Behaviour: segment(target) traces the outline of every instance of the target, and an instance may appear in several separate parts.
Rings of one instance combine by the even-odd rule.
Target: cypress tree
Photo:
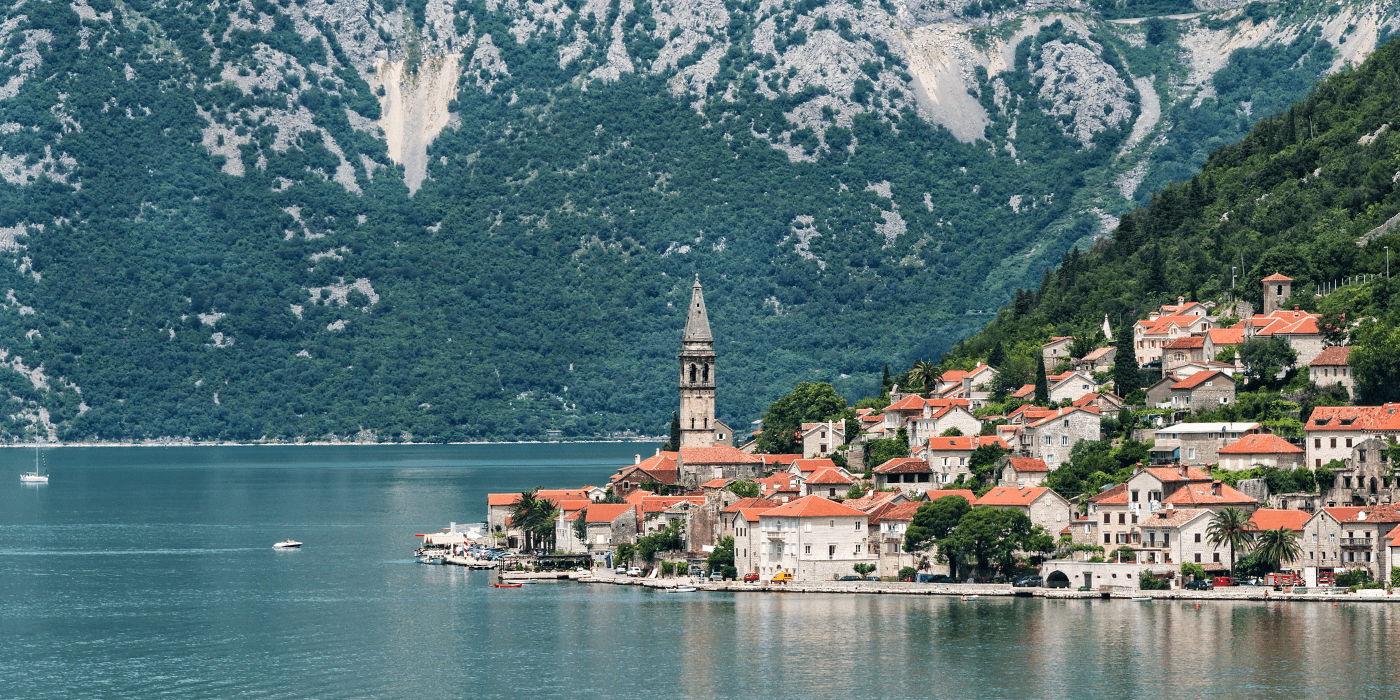
[[[882,386],[881,393],[886,394],[888,393],[892,385],[891,375],[887,363],[884,366],[882,380]]]
[[[1049,400],[1048,389],[1048,383],[1044,361],[1039,358],[1036,363],[1037,369],[1035,384],[1034,402],[1038,405],[1043,405],[1047,404]]]
[[[1140,374],[1133,350],[1131,327],[1120,327],[1115,334],[1117,350],[1115,356],[1113,371],[1113,377],[1117,394],[1122,398],[1126,398],[1130,393],[1139,388]]]
[[[662,447],[663,451],[678,451],[681,439],[681,427],[679,419],[678,412],[673,412],[673,418],[670,429],[670,440]]]

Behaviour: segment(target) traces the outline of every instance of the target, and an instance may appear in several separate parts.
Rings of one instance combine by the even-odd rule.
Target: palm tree
[[[942,374],[936,365],[929,361],[925,360],[916,362],[908,374],[909,380],[913,382],[921,383],[923,387],[923,396],[926,400],[932,391],[932,387],[942,380]]]
[[[523,544],[526,550],[533,550],[543,543],[552,543],[554,539],[554,519],[559,511],[552,501],[537,497],[538,488],[522,493],[520,498],[513,507],[510,515],[512,523],[523,531],[525,540]]]
[[[1230,572],[1234,570],[1237,549],[1247,550],[1253,540],[1253,532],[1248,516],[1242,511],[1233,507],[1228,507],[1214,515],[1206,530],[1207,540],[1213,547],[1228,543],[1230,550]]]
[[[1300,558],[1302,549],[1295,532],[1286,528],[1262,531],[1254,545],[1254,553],[1265,560],[1272,562],[1272,570],[1278,570],[1282,562],[1289,561],[1296,561]]]

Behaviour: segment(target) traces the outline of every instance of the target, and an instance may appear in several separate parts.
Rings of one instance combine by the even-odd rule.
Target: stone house
[[[1084,372],[1092,375],[1093,373],[1110,371],[1114,364],[1117,350],[1115,346],[1111,345],[1095,349],[1083,357],[1073,361],[1073,368],[1077,371]]]
[[[1351,346],[1333,346],[1326,348],[1308,363],[1310,382],[1316,386],[1323,387],[1335,385],[1340,385],[1346,388],[1349,397],[1354,393],[1354,377],[1350,369],[1348,362]]]
[[[1048,382],[1048,398],[1051,403],[1060,403],[1067,400],[1072,402],[1088,394],[1096,392],[1096,385],[1091,376],[1084,372],[1072,371],[1046,378]]]
[[[1312,517],[1313,513],[1300,510],[1262,508],[1255,511],[1250,520],[1251,526],[1258,531],[1284,529],[1294,532],[1300,547],[1304,542],[1305,527],[1308,520]],[[1297,570],[1306,565],[1304,561],[1295,560],[1280,562],[1280,570]]]
[[[1292,310],[1276,310],[1242,320],[1232,328],[1241,330],[1247,339],[1276,337],[1283,338],[1297,354],[1297,362],[1298,366],[1307,365],[1327,347],[1318,323],[1319,315],[1304,311],[1295,306]]]
[[[904,535],[923,501],[907,501],[880,509],[870,520],[872,545],[878,558],[877,576],[896,576],[899,570],[905,567],[917,567],[918,561],[922,553],[909,553],[903,547]]]
[[[1220,372],[1197,372],[1171,386],[1171,401],[1173,409],[1188,410],[1195,412],[1209,411],[1235,401],[1235,383],[1231,377]]]
[[[739,538],[740,533],[735,530],[733,516],[741,510],[745,509],[766,510],[783,504],[779,501],[756,498],[743,498],[723,506],[718,512],[719,520],[716,528],[714,540],[711,544],[717,544],[719,540],[725,537]]]
[[[614,551],[618,544],[636,542],[638,537],[638,506],[631,504],[599,504],[588,505],[585,514],[588,552],[598,554]]]
[[[1210,545],[1204,532],[1214,514],[1207,509],[1182,509],[1168,508],[1145,514],[1136,529],[1134,546],[1139,563],[1169,564],[1196,563],[1206,568],[1215,568],[1219,565],[1221,550]],[[1225,550],[1227,560],[1229,550]]]
[[[1071,360],[1070,349],[1075,339],[1069,336],[1052,337],[1050,341],[1042,345],[1042,356],[1045,369],[1047,373],[1053,371],[1061,361]]]
[[[1182,379],[1173,374],[1166,374],[1159,380],[1145,389],[1145,405],[1149,407],[1165,408],[1171,406],[1172,394],[1172,387]]]
[[[924,413],[913,421],[914,428],[908,432],[910,448],[922,446],[930,439],[938,436],[952,428],[956,428],[964,436],[979,435],[983,421],[975,417],[969,409],[961,405],[952,405],[935,408],[931,405],[926,405]]]
[[[1123,399],[1112,392],[1096,392],[1082,396],[1071,404],[1075,407],[1097,408],[1102,419],[1117,419],[1124,405]]]
[[[1305,551],[1301,564],[1335,572],[1358,568],[1368,570],[1373,580],[1388,581],[1390,568],[1396,564],[1384,539],[1400,522],[1400,513],[1395,505],[1373,507],[1331,507],[1321,509],[1306,522],[1300,543]]]
[[[878,564],[869,547],[868,515],[862,511],[833,502],[820,496],[808,496],[761,513],[759,527],[762,547],[759,557],[759,574],[767,580],[779,572],[792,572],[795,581],[811,582],[832,580],[853,573],[855,564]]]
[[[934,473],[927,460],[914,457],[893,458],[872,469],[873,482],[876,489],[896,488],[906,491],[925,491],[938,488],[933,479]]]
[[[968,402],[967,407],[974,411],[990,403],[990,389],[992,382],[998,373],[996,369],[980,363],[971,371],[952,370],[945,372],[938,386],[938,397],[945,399],[960,399]]]
[[[1209,483],[1189,483],[1165,498],[1162,503],[1167,507],[1180,508],[1206,508],[1216,512],[1232,507],[1250,513],[1259,507],[1259,502],[1254,498],[1218,480],[1214,480]]]
[[[657,450],[654,455],[644,460],[638,455],[634,455],[634,463],[619,469],[610,479],[609,485],[617,495],[625,497],[629,493],[640,488],[647,484],[657,484],[665,486],[675,485],[679,479],[679,471],[676,464],[678,452]]]
[[[1244,435],[1241,439],[1218,450],[1217,454],[1221,468],[1233,471],[1238,471],[1261,466],[1289,470],[1304,466],[1306,462],[1306,455],[1304,450],[1273,434],[1259,433]]]
[[[975,502],[973,507],[988,506],[995,508],[1020,510],[1026,514],[1034,525],[1040,526],[1053,536],[1057,537],[1071,522],[1071,504],[1056,492],[1046,487],[1015,487],[999,486],[993,488]]]
[[[992,446],[1009,449],[1008,445],[1001,437],[993,436],[932,437],[921,449],[914,452],[913,456],[924,460],[930,467],[934,475],[931,488],[937,489],[956,480],[959,475],[971,476],[970,465],[971,454],[979,447]]]
[[[738,507],[724,513],[725,524],[721,527],[732,534],[735,544],[735,566],[741,576],[748,573],[761,573],[761,565],[763,558],[760,553],[767,547],[760,525],[760,515],[776,506],[758,503],[746,506]]]
[[[1153,431],[1154,444],[1150,451],[1152,464],[1183,464],[1191,466],[1203,466],[1218,463],[1218,451],[1248,435],[1269,432],[1258,423],[1248,422],[1232,422],[1228,423],[1181,423]]]
[[[580,554],[588,552],[587,543],[579,538],[574,527],[587,508],[591,505],[592,501],[565,501],[560,504],[560,515],[555,521],[555,539],[554,550],[570,554]]]
[[[725,445],[717,445],[713,447],[681,447],[676,461],[679,477],[679,484],[689,488],[697,488],[700,484],[715,478],[734,479],[754,479],[763,475],[764,459],[756,455],[748,454],[734,447]]]
[[[1177,368],[1189,362],[1202,362],[1212,359],[1214,355],[1207,352],[1207,334],[1203,334],[1180,337],[1168,342],[1164,349],[1162,368],[1164,373],[1171,372]]]
[[[1350,456],[1353,446],[1370,437],[1389,437],[1400,436],[1400,402],[1378,406],[1315,407],[1304,426],[1308,462],[1315,468],[1323,466],[1333,460],[1344,460]]]
[[[1139,366],[1162,360],[1166,345],[1179,338],[1186,337],[1209,330],[1213,325],[1209,318],[1203,315],[1188,314],[1184,315],[1163,315],[1153,311],[1146,320],[1139,320],[1134,324],[1133,333],[1134,352]]]
[[[1102,541],[1097,543],[1109,550],[1126,545],[1140,544],[1139,522],[1153,513],[1165,509],[1184,508],[1218,510],[1221,505],[1178,505],[1175,501],[1191,499],[1177,498],[1191,487],[1208,491],[1216,484],[1206,472],[1193,467],[1178,466],[1174,467],[1151,467],[1140,469],[1126,481],[1089,498],[1087,502],[1087,517],[1096,521]],[[1231,492],[1222,500],[1235,500],[1236,490],[1225,487]]]
[[[1389,459],[1389,441],[1373,437],[1357,442],[1351,449],[1348,457],[1342,460],[1342,467],[1334,470],[1334,482],[1330,485],[1320,485],[1328,506],[1374,506],[1400,503],[1400,478],[1396,475],[1394,466]]]
[[[819,495],[831,498],[836,498],[845,495],[856,481],[846,470],[839,468],[821,469],[809,477],[803,483],[803,495]]]
[[[1031,458],[1018,458],[1005,455],[998,462],[999,485],[1008,487],[1041,486],[1047,479],[1051,470],[1042,460]]]
[[[1291,294],[1291,287],[1292,279],[1277,272],[1261,280],[1263,287],[1263,311],[1265,315],[1271,314],[1276,310],[1281,309]]]
[[[1231,377],[1244,374],[1242,368],[1230,363],[1211,361],[1190,361],[1175,367],[1170,372],[1179,380],[1183,380],[1199,372],[1219,372]]]
[[[1081,440],[1099,441],[1101,417],[1095,408],[1083,407],[1059,408],[1053,413],[1024,426],[1019,435],[1018,450],[1021,456],[1040,459],[1052,469],[1069,460],[1070,453],[1074,445]]]
[[[802,434],[803,457],[808,459],[827,456],[845,443],[845,428],[844,419],[822,423],[802,423]]]

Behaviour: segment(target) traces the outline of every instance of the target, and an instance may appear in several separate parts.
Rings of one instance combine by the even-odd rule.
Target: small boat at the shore
[[[1135,602],[1147,602],[1153,599],[1150,597],[1134,597],[1130,599]]]
[[[672,586],[664,589],[665,592],[670,593],[675,593],[694,592],[698,590],[696,586]]]
[[[286,550],[299,549],[303,543],[289,539],[276,543],[272,546],[276,550]]]
[[[493,583],[490,587],[497,588],[522,588],[524,584],[518,583]]]

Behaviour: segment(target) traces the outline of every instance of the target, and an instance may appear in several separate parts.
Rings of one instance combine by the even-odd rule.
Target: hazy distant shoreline
[[[0,447],[8,448],[53,447],[236,447],[293,446],[362,446],[366,447],[389,446],[469,445],[584,444],[622,443],[665,443],[666,437],[641,437],[640,438],[527,441],[481,441],[436,443],[404,442],[323,442],[214,442],[101,442],[3,443]]]

